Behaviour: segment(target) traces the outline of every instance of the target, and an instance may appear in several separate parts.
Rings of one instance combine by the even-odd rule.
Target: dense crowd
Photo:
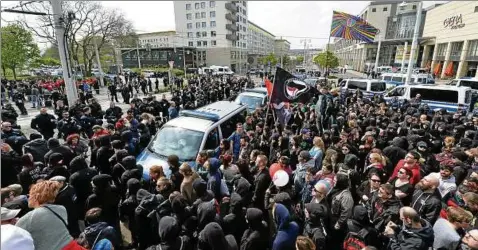
[[[257,250],[368,249],[478,249],[478,118],[468,116],[463,112],[449,113],[444,110],[433,112],[417,98],[400,105],[388,105],[378,96],[370,100],[357,93],[337,92],[322,85],[309,103],[284,103],[243,115],[231,136],[222,140],[218,148],[200,151],[195,162],[179,162],[179,155],[168,155],[167,160],[171,174],[166,175],[162,165],[153,165],[149,171],[149,178],[143,179],[143,166],[137,164],[135,157],[145,148],[166,120],[177,118],[179,109],[191,109],[220,100],[229,100],[252,82],[244,78],[217,79],[208,77],[189,79],[186,87],[178,81],[170,101],[164,96],[159,101],[151,94],[154,90],[147,80],[140,80],[145,86],[142,100],[130,88],[135,80],[128,77],[124,83],[118,79],[108,87],[112,98],[120,88],[124,103],[131,103],[126,113],[113,102],[104,112],[94,98],[82,98],[69,107],[61,100],[56,101],[53,115],[45,108],[31,121],[31,127],[39,132],[31,134],[29,139],[2,116],[1,179],[2,193],[2,249],[168,249]]]

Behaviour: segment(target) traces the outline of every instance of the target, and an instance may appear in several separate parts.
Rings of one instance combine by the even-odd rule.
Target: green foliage
[[[42,55],[42,58],[52,58],[58,60],[60,60],[59,51],[58,52],[58,47],[54,46],[49,46]]]
[[[298,64],[302,64],[304,61],[304,57],[302,56],[298,56],[296,57],[296,61]]]
[[[270,65],[274,67],[275,67],[275,66],[278,62],[278,60],[276,56],[272,53],[268,55],[259,59],[259,62],[264,65],[268,65],[270,61]]]
[[[12,24],[1,28],[1,55],[2,69],[4,73],[7,68],[13,71],[13,78],[16,79],[16,70],[23,68],[30,62],[31,63],[40,56],[40,51],[37,45],[34,41],[32,34],[28,31],[20,26],[16,24]]]
[[[339,61],[338,59],[333,52],[329,51],[325,51],[325,52],[320,53],[316,56],[313,58],[314,63],[318,64],[322,67],[327,68],[335,68],[339,66]]]
[[[155,72],[160,73],[168,72],[168,68],[166,67],[142,67],[141,69],[137,68],[133,68],[130,70],[136,73],[141,73],[141,72],[146,70]],[[173,68],[172,70],[172,74],[176,76],[184,76],[184,71],[181,69]]]
[[[37,67],[42,65],[47,66],[60,66],[61,64],[60,60],[54,58],[48,57],[43,57],[35,60],[34,65],[31,66]]]

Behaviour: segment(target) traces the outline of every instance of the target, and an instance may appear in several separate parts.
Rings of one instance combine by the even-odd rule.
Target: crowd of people
[[[236,124],[232,135],[221,140],[219,148],[199,151],[195,162],[179,162],[179,155],[168,155],[167,160],[170,174],[166,175],[162,165],[154,164],[149,170],[149,179],[143,176],[144,167],[136,163],[136,157],[146,146],[167,118],[174,119],[180,109],[190,109],[220,100],[230,100],[235,94],[251,84],[247,79],[204,79],[192,79],[168,101],[164,95],[159,102],[145,91],[146,98],[132,97],[126,114],[114,103],[104,112],[94,98],[68,106],[61,101],[56,104],[54,115],[44,108],[30,125],[39,132],[31,134],[29,139],[9,121],[2,122],[1,165],[2,249],[141,249],[195,249],[228,250],[271,249],[275,250],[356,249],[451,249],[478,249],[478,117],[471,117],[462,112],[448,113],[445,109],[433,112],[419,100],[388,106],[379,96],[369,100],[359,93],[338,92],[321,85],[315,96],[306,103],[286,103],[279,108],[259,108],[251,114],[244,114],[242,122]]]

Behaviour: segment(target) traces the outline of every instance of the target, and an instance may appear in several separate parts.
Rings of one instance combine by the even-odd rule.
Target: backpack
[[[349,232],[345,238],[344,242],[343,247],[344,250],[360,250],[366,247],[367,245],[365,242],[365,238],[368,234],[368,230],[364,228],[357,232],[358,233],[353,232]]]

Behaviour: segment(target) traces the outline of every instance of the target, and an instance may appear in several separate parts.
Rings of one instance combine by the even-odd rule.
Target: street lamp
[[[416,16],[416,20],[414,30],[412,44],[407,72],[407,74],[405,84],[410,84],[412,71],[413,71],[413,59],[415,55],[417,49],[419,30],[421,21],[422,7],[422,2],[420,1],[418,5]],[[404,2],[403,2],[399,5],[402,6],[400,7],[408,5]]]

